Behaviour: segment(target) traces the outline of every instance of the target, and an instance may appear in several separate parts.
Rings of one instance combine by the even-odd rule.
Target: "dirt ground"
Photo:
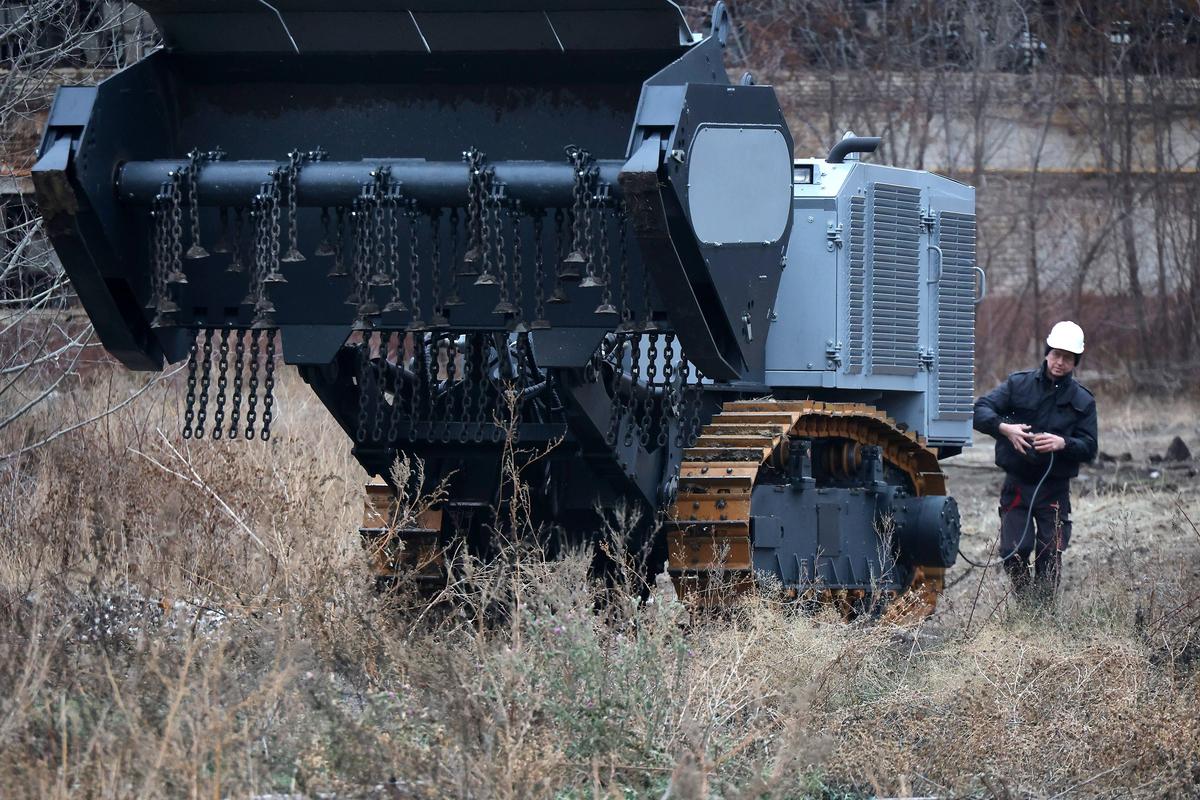
[[[1064,557],[1062,589],[1065,598],[1094,589],[1099,580],[1123,576],[1129,595],[1145,603],[1164,579],[1200,587],[1200,533],[1187,522],[1200,523],[1200,422],[1194,404],[1187,401],[1098,400],[1101,457],[1084,467],[1072,484],[1072,538]],[[962,553],[976,563],[994,560],[999,528],[998,497],[1004,473],[994,465],[994,440],[976,432],[974,446],[942,462],[963,520]],[[950,587],[938,616],[957,622],[958,614],[980,589],[977,570],[961,558],[946,578]],[[1193,452],[1193,459],[1181,463],[1160,460],[1177,436]],[[995,564],[982,586],[996,603],[995,595],[1007,588],[1001,568]]]

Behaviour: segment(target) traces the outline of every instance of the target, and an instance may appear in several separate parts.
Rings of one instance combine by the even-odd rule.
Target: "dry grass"
[[[1052,615],[1007,603],[1000,575],[972,573],[956,586],[934,619],[915,629],[843,624],[831,614],[802,615],[758,597],[722,619],[690,624],[683,610],[663,596],[639,606],[629,586],[598,606],[582,554],[550,562],[516,542],[496,564],[461,564],[473,579],[454,587],[455,603],[423,612],[372,591],[356,535],[364,476],[348,455],[349,444],[297,379],[286,379],[280,389],[281,422],[271,443],[180,442],[175,390],[154,390],[103,421],[0,465],[0,638],[0,784],[4,797],[240,797],[289,792],[310,797],[720,797],[831,798],[908,794],[991,797],[1192,796],[1200,789],[1200,689],[1195,662],[1199,601],[1192,568],[1200,542],[1183,515],[1200,521],[1195,494],[1130,493],[1079,499],[1065,597]],[[4,436],[0,450],[12,451],[128,392],[136,382],[115,370],[101,370]],[[984,550],[994,502],[982,489],[964,498],[972,553]]]

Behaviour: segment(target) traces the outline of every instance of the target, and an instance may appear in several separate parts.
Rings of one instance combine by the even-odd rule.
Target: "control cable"
[[[1055,462],[1055,453],[1052,451],[1046,468],[1035,488],[1030,499],[1025,521],[1021,536],[1011,551],[998,559],[993,559],[983,563],[976,562],[965,555],[959,547],[958,553],[967,563],[974,567],[986,568],[1005,561],[1017,553],[1023,545],[1029,530],[1037,496],[1045,481],[1049,476]],[[1002,533],[997,532],[997,540]]]

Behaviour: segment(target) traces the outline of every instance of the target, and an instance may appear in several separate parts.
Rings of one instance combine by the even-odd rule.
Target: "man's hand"
[[[1035,446],[1035,438],[1028,424],[1002,423],[998,426],[1000,434],[1009,440],[1018,453],[1025,455],[1029,447]],[[1042,434],[1048,436],[1050,434]]]
[[[1063,437],[1049,433],[1039,433],[1033,439],[1033,445],[1035,450],[1040,453],[1045,453],[1063,450],[1066,446],[1066,442]]]

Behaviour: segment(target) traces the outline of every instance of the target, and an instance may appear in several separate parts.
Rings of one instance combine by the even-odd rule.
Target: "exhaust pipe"
[[[825,160],[829,163],[844,163],[845,156],[851,153],[870,153],[875,151],[881,143],[881,137],[862,137],[850,135],[842,139],[831,148]]]

